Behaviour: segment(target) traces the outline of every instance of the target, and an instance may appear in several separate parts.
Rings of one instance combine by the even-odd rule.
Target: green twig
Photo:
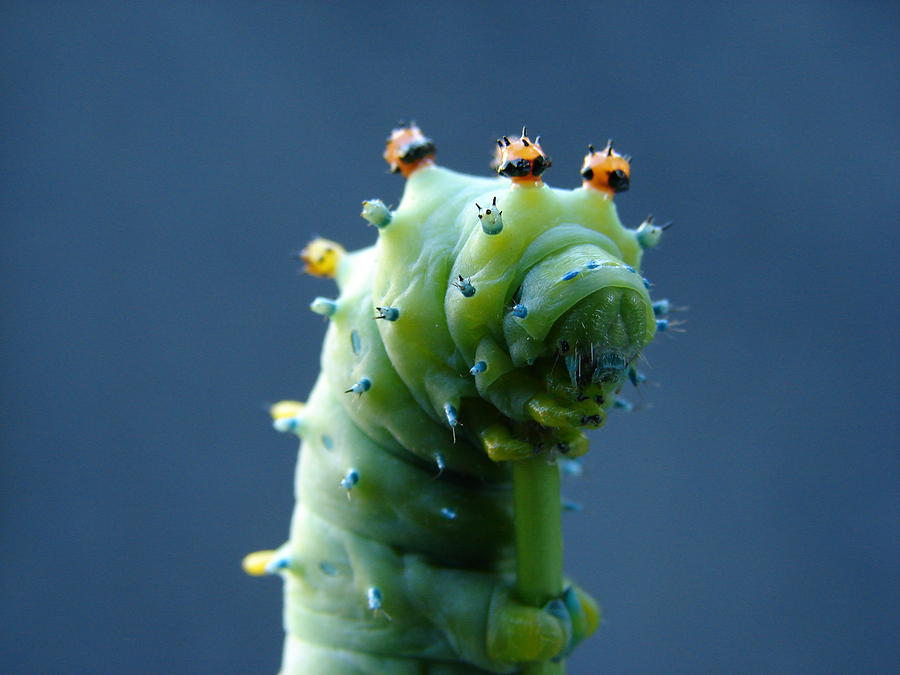
[[[513,463],[513,477],[517,571],[516,590],[521,602],[540,608],[561,595],[563,582],[563,549],[561,525],[560,480],[558,465],[548,461],[546,456],[538,456]],[[564,663],[541,662],[528,664],[523,671],[526,675],[563,675],[565,671]]]

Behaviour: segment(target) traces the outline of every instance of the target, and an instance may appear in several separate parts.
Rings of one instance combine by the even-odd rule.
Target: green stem
[[[551,600],[560,596],[563,589],[563,549],[561,523],[560,478],[558,466],[554,463],[549,463],[545,455],[513,462],[513,482],[515,517],[516,567],[517,573],[516,590],[521,602],[537,607],[542,607]],[[565,671],[564,663],[528,663],[522,672],[526,675],[563,675]]]

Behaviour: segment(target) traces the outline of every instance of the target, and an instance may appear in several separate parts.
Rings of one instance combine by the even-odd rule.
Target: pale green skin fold
[[[579,360],[569,376],[557,350],[561,339],[582,351],[617,353],[629,363],[652,338],[656,327],[650,301],[638,269],[642,252],[633,232],[622,227],[611,199],[592,189],[560,190],[543,187],[512,187],[506,178],[475,178],[427,165],[410,175],[401,203],[374,247],[343,256],[337,277],[340,292],[322,352],[322,372],[303,412],[301,453],[296,480],[297,503],[289,540],[277,553],[288,562],[280,572],[286,583],[285,623],[287,634],[281,672],[331,674],[511,673],[520,671],[524,662],[564,655],[587,631],[584,609],[591,601],[581,594],[565,616],[521,601],[513,591],[515,556],[510,462],[489,458],[486,447],[526,448],[527,455],[569,449],[583,415],[603,415],[624,375],[622,370],[578,373],[595,362]],[[490,204],[496,196],[504,227],[496,236],[483,233],[474,203]],[[527,405],[537,395],[573,417],[558,423],[554,406],[538,425]],[[375,320],[377,306],[398,308],[396,321]],[[477,291],[467,298],[452,284],[461,274]],[[381,592],[382,608],[371,609],[366,595],[373,586]],[[458,412],[460,425],[451,430],[446,415],[447,403]],[[344,393],[364,377],[372,383],[364,393]],[[340,482],[353,469],[359,480],[349,491]],[[516,301],[529,308],[524,319],[510,313]],[[486,361],[487,370],[474,376],[468,372],[476,361]],[[589,394],[585,404],[571,398],[576,389]],[[565,282],[560,277],[577,268],[580,274]]]

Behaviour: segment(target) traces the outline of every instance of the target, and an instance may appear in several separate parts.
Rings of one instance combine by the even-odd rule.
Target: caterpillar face
[[[585,424],[599,427],[609,406],[615,399],[614,392],[621,387],[628,368],[655,334],[655,321],[639,275],[613,260],[601,257],[592,245],[581,245],[550,255],[528,271],[520,291],[519,305],[529,307],[527,315],[519,318],[512,310],[504,320],[504,336],[513,353],[519,352],[543,379],[547,392],[553,394],[562,406],[584,412]],[[543,294],[552,294],[552,300],[544,300]],[[588,398],[593,404],[583,404]]]
[[[584,186],[598,190],[611,196],[617,193],[627,191],[630,185],[630,157],[621,155],[614,150],[612,140],[610,140],[605,148],[599,152],[595,151],[593,146],[589,146],[589,151],[584,160],[581,172]]]

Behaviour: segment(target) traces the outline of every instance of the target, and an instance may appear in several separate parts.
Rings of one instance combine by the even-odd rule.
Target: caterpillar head
[[[644,279],[631,267],[607,255],[596,246],[586,244],[569,247],[546,256],[526,271],[504,320],[504,336],[514,362],[529,364],[545,382],[548,391],[576,410],[587,398],[605,408],[614,402],[614,395],[624,381],[637,356],[653,338],[656,331],[656,321]]]
[[[505,136],[497,140],[497,149],[494,161],[492,165],[499,174],[510,178],[514,185],[538,185],[542,183],[541,174],[552,165],[550,157],[542,150],[539,136],[532,142],[527,136],[523,127],[522,134],[518,139],[512,140]]]
[[[453,274],[468,281],[469,295],[448,293],[448,323],[457,345],[476,345],[468,352],[479,393],[512,418],[516,416],[518,403],[537,387],[542,407],[552,397],[557,410],[585,411],[574,419],[598,426],[640,352],[654,337],[657,327],[646,281],[637,270],[643,246],[635,234],[623,227],[608,196],[627,187],[628,161],[609,146],[601,153],[592,150],[585,162],[590,189],[569,191],[550,188],[542,183],[540,175],[550,162],[539,143],[530,141],[524,133],[516,141],[505,137],[497,143],[496,170],[511,179],[508,190],[480,195],[475,204],[481,227],[474,229],[460,253]],[[519,394],[497,394],[504,386],[516,387],[506,373],[514,372],[523,389]],[[564,418],[574,427],[573,417],[551,418],[529,412],[543,427]],[[488,202],[499,223],[486,223]]]
[[[393,129],[387,140],[383,157],[388,164],[392,173],[401,173],[406,179],[418,168],[432,164],[436,149],[435,145],[432,140],[426,137],[415,123],[410,123]]]
[[[589,144],[589,152],[585,157],[581,172],[584,187],[602,191],[611,197],[616,193],[628,191],[630,182],[630,156],[618,154],[613,148],[613,141],[609,140],[606,147],[598,152]]]

